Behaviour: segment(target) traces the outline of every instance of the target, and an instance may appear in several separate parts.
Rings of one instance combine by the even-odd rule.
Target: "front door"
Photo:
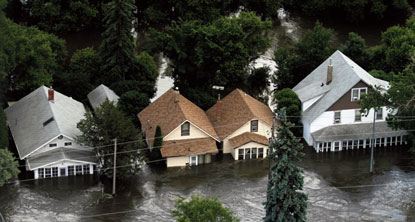
[[[60,168],[60,176],[66,176],[66,169],[64,168]]]
[[[197,161],[197,156],[190,156],[190,165],[197,165],[198,159]]]

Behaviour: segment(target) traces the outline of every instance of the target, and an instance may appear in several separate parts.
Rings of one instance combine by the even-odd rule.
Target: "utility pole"
[[[115,196],[116,182],[116,159],[117,155],[116,157],[117,151],[117,138],[115,138],[114,141],[114,159],[113,174],[113,190],[112,195]]]
[[[370,168],[370,173],[373,173],[373,161],[374,163],[373,156],[374,149],[375,137],[375,128],[376,112],[376,108],[374,108],[373,126],[372,130],[371,147],[371,151]]]
[[[275,133],[274,135],[275,127],[275,118],[273,118],[273,122],[271,130],[272,131],[271,134],[272,134],[271,141],[269,149],[269,155],[271,155],[273,151],[273,144],[275,141]],[[268,178],[270,181],[271,177],[271,169],[272,161],[269,157],[269,173]]]

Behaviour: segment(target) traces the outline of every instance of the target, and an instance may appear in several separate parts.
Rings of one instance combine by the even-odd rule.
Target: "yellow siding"
[[[186,164],[188,164],[190,160],[190,157],[188,156],[182,156],[180,157],[173,157],[167,158],[167,167],[173,167],[186,166]]]
[[[229,139],[242,134],[246,132],[250,132],[250,122],[252,121],[249,121],[246,123],[237,130],[231,134],[223,140],[223,153],[231,153],[234,157],[235,155],[235,154],[231,145],[229,141]],[[263,121],[259,119],[258,124],[258,132],[254,132],[256,133],[266,137],[268,140],[271,136],[271,126],[270,126]]]
[[[186,136],[181,136],[181,126],[178,127],[174,130],[168,135],[163,138],[164,141],[173,140],[193,139],[200,138],[206,138],[210,136],[196,127],[191,123],[190,124],[190,135]]]

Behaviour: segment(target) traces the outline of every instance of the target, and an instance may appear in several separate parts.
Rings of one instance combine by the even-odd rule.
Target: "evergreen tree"
[[[297,137],[301,137],[302,133],[302,128],[299,126],[302,126],[301,119],[301,102],[298,97],[296,93],[291,89],[290,88],[287,88],[280,90],[275,93],[273,99],[273,103],[278,105],[276,110],[274,110],[276,113],[283,108],[285,108],[288,121],[295,124],[296,126],[292,131]]]
[[[304,155],[301,151],[303,146],[290,130],[293,124],[287,121],[285,109],[283,109],[278,113],[279,119],[278,137],[277,141],[273,141],[270,146],[271,152],[268,157],[271,162],[271,176],[268,182],[267,193],[267,200],[264,204],[266,212],[266,215],[264,219],[265,222],[286,221],[306,221],[307,195],[300,191],[303,189],[303,182],[302,169],[294,164],[295,161],[300,161],[302,156]]]
[[[108,98],[100,107],[95,110],[95,116],[89,111],[85,114],[85,118],[79,122],[77,126],[80,130],[82,134],[77,137],[77,141],[82,144],[92,147],[98,147],[95,151],[102,166],[101,173],[111,179],[113,170],[113,158],[114,146],[101,146],[104,145],[112,144],[115,137],[119,143],[130,141],[135,141],[134,143],[120,144],[117,148],[118,155],[117,156],[117,166],[124,166],[117,168],[117,178],[121,179],[129,177],[139,171],[142,162],[143,156],[139,150],[144,148],[147,146],[141,140],[140,133],[129,118],[115,106],[113,102],[109,102]]]
[[[161,129],[162,128],[158,125],[157,125],[155,133],[155,136],[153,145],[153,149],[151,150],[150,159],[151,160],[157,160],[162,159],[162,156],[160,151],[162,147],[163,141]],[[162,163],[160,162],[155,162],[158,163]]]
[[[0,105],[0,149],[6,148],[9,147],[8,136],[8,129],[6,123],[6,119],[4,111]]]
[[[135,78],[130,78],[137,74],[137,60],[135,56],[135,50],[133,42],[133,37],[131,32],[133,27],[133,12],[135,9],[134,0],[113,0],[107,4],[108,13],[104,18],[106,29],[103,35],[103,41],[100,47],[101,65],[101,71],[103,83],[107,85],[110,85],[115,82],[128,79],[137,79]]]
[[[0,149],[0,187],[4,185],[4,183],[11,179],[16,178],[20,172],[18,168],[18,161],[16,161],[12,153],[7,149]]]

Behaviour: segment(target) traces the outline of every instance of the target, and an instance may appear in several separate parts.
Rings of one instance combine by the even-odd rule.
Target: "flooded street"
[[[8,185],[0,189],[0,211],[7,221],[174,221],[170,214],[173,207],[173,201],[179,197],[189,197],[193,194],[200,194],[208,196],[216,196],[243,221],[260,221],[264,215],[263,203],[266,197],[266,189],[268,164],[268,160],[233,161],[230,156],[224,156],[222,160],[217,160],[212,164],[187,168],[163,169],[146,167],[140,175],[128,184],[118,184],[119,190],[116,198],[101,198],[101,185],[97,177],[79,177],[57,178],[36,181],[22,182],[18,185]],[[309,197],[307,215],[308,221],[415,221],[415,160],[406,152],[406,148],[376,149],[375,156],[375,175],[369,175],[369,150],[357,150],[317,154],[307,148],[305,158],[300,164],[305,170],[304,174],[305,190]]]

